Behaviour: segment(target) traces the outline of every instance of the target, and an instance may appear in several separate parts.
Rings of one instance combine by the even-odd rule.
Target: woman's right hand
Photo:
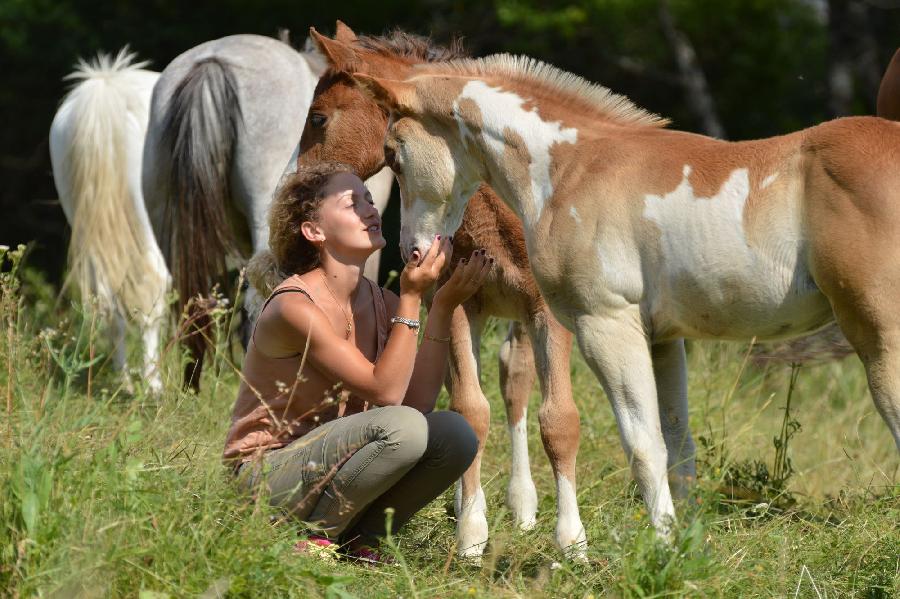
[[[401,295],[405,293],[412,293],[421,296],[434,285],[448,261],[452,251],[450,238],[446,236],[437,236],[423,258],[416,249],[410,257],[400,276],[400,285]]]
[[[441,307],[448,311],[452,311],[460,304],[467,300],[481,287],[491,270],[494,262],[493,258],[487,254],[485,250],[476,250],[468,260],[464,259],[459,262],[449,279],[439,288],[434,297],[432,304],[432,310],[436,307]]]

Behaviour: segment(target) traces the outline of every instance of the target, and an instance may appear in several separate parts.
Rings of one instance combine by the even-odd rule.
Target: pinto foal
[[[500,353],[501,391],[505,404],[512,447],[512,471],[506,500],[518,525],[526,529],[534,525],[537,508],[537,493],[531,477],[526,432],[527,403],[535,377],[535,363],[543,397],[539,415],[541,436],[556,478],[558,499],[557,544],[576,559],[585,555],[586,539],[578,508],[575,489],[575,464],[580,432],[579,415],[572,399],[569,366],[571,334],[553,317],[532,276],[520,222],[487,186],[481,186],[461,216],[461,227],[453,229],[455,256],[465,256],[479,248],[486,248],[498,263],[480,291],[453,314],[450,354],[450,384],[451,408],[465,416],[479,437],[479,452],[457,488],[457,549],[459,554],[475,561],[482,555],[488,536],[485,499],[480,480],[481,458],[489,427],[490,407],[480,387],[480,336],[488,315],[514,320]],[[312,36],[330,63],[316,89],[301,141],[299,161],[338,160],[349,164],[364,178],[385,166],[383,141],[388,125],[387,115],[352,81],[351,73],[362,72],[389,78],[404,78],[416,64],[459,57],[459,50],[438,48],[422,38],[397,32],[387,37],[358,37],[340,21],[333,41],[313,31]]]
[[[900,317],[895,306],[900,295],[900,171],[900,124],[873,117],[842,118],[777,138],[733,143],[664,128],[666,121],[636,107],[624,97],[531,58],[504,55],[415,67],[403,81],[354,76],[394,118],[384,145],[393,156],[403,197],[401,243],[409,252],[438,234],[455,231],[468,198],[486,180],[523,222],[528,255],[540,290],[561,322],[575,332],[581,351],[603,385],[617,420],[622,443],[655,528],[668,535],[674,512],[670,482],[678,496],[694,478],[694,445],[689,431],[684,338],[775,339],[815,330],[835,318],[864,364],[874,402],[900,447]]]

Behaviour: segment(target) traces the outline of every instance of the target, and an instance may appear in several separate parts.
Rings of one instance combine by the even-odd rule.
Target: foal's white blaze
[[[526,146],[531,159],[529,166],[531,181],[531,206],[523,206],[525,218],[533,224],[539,219],[546,201],[554,194],[550,171],[551,162],[550,149],[558,143],[576,143],[578,131],[574,128],[563,128],[559,121],[549,122],[542,120],[536,108],[526,111],[523,107],[525,100],[517,94],[492,87],[479,80],[467,82],[456,102],[457,106],[460,99],[471,99],[479,107],[483,122],[482,136],[497,162],[502,163],[506,147],[505,132],[510,130],[520,136]],[[469,131],[460,125],[460,131],[464,140]],[[497,129],[494,123],[502,124],[502,129]]]
[[[531,476],[527,438],[527,410],[523,410],[522,418],[516,423],[509,427],[512,449],[511,475],[509,484],[507,501],[516,521],[522,529],[527,530],[532,528],[536,524],[537,501],[537,495],[535,486]]]

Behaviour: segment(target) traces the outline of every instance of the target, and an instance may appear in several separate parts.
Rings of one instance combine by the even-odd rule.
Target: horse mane
[[[455,59],[421,68],[423,74],[444,73],[461,76],[496,77],[529,85],[535,85],[559,97],[561,101],[575,104],[601,117],[609,119],[617,123],[653,127],[664,127],[669,124],[669,120],[639,107],[624,95],[616,94],[604,86],[590,82],[582,77],[531,57],[503,53],[476,59],[467,58]]]
[[[397,28],[382,36],[361,35],[353,42],[358,48],[389,57],[399,57],[411,59],[416,62],[435,63],[465,58],[467,54],[463,48],[462,39],[458,37],[452,38],[448,46],[442,46],[437,44],[429,37],[412,34]]]

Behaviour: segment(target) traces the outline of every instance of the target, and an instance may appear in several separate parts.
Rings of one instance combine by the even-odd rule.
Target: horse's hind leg
[[[480,560],[488,539],[488,528],[485,497],[481,484],[481,461],[490,425],[490,406],[481,389],[479,380],[480,364],[480,337],[482,321],[479,315],[473,312],[467,312],[465,306],[460,306],[453,313],[451,327],[450,356],[450,408],[463,416],[472,427],[479,441],[478,450],[471,465],[461,478],[457,486],[455,508],[457,520],[457,553],[462,557],[475,561]]]
[[[579,414],[573,400],[569,368],[572,339],[571,334],[554,319],[547,309],[537,314],[530,324],[535,359],[542,392],[542,402],[539,414],[540,429],[544,447],[554,472],[557,490],[557,512],[556,541],[569,557],[576,559],[585,559],[586,535],[580,516],[576,491],[576,460],[580,437],[580,423]]]
[[[888,425],[900,451],[900,314],[897,309],[897,299],[900,295],[900,252],[896,239],[900,226],[900,196],[896,191],[900,182],[893,168],[897,154],[892,148],[900,147],[900,134],[893,129],[885,129],[878,140],[879,148],[888,149],[881,156],[874,154],[862,172],[858,163],[851,163],[854,168],[847,168],[849,149],[835,154],[821,149],[817,157],[823,165],[813,165],[807,186],[818,192],[807,204],[812,272],[817,285],[829,300],[840,328],[864,364],[871,393],[876,407]]]
[[[161,372],[161,357],[159,353],[159,343],[160,333],[165,321],[165,306],[163,294],[161,292],[160,297],[154,306],[151,313],[144,318],[142,330],[143,368],[143,378],[152,393],[157,394],[161,393],[163,388]]]
[[[128,380],[127,363],[127,341],[126,337],[127,329],[127,322],[124,316],[118,310],[114,310],[110,320],[111,326],[111,334],[113,345],[113,365],[116,371],[122,376],[124,380]]]
[[[507,503],[518,526],[526,531],[536,524],[537,502],[537,492],[531,475],[527,436],[527,410],[529,397],[535,378],[535,370],[531,342],[521,324],[517,322],[511,322],[507,336],[499,351],[501,393],[504,399],[511,444],[511,471],[507,494]]]
[[[685,498],[696,477],[695,458],[695,445],[690,432],[688,416],[686,357],[683,338],[671,342],[653,345],[651,349],[660,413],[661,427],[667,451],[669,484],[675,498]]]
[[[844,333],[857,352],[865,368],[870,391],[876,408],[888,426],[900,452],[900,318],[895,314],[882,314],[877,316],[857,305],[848,305],[841,301],[833,302],[838,323]]]

